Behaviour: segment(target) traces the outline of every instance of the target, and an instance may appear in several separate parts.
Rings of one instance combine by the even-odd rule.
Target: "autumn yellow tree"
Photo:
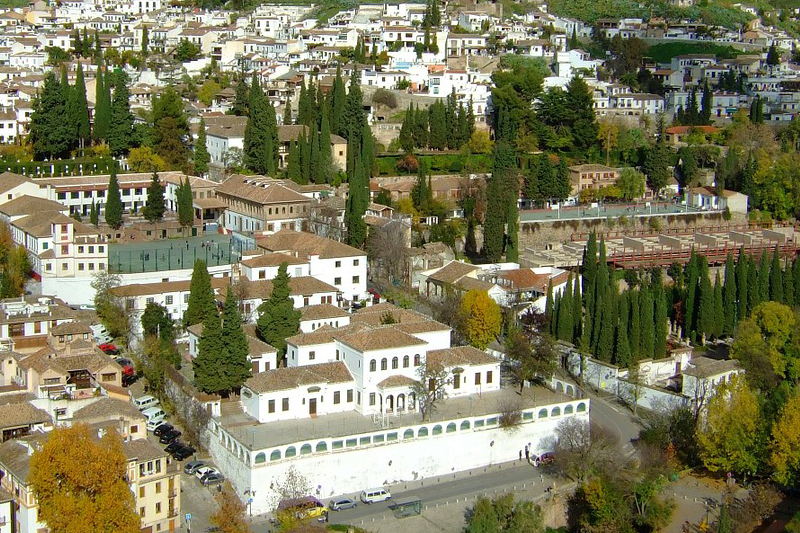
[[[45,523],[52,533],[102,532],[107,533],[135,533],[140,531],[140,518],[134,509],[134,496],[126,480],[127,464],[120,435],[112,431],[97,439],[88,426],[82,424],[71,427],[55,429],[50,433],[46,442],[31,456],[29,481],[39,504],[39,520]]]
[[[759,455],[762,450],[762,418],[758,398],[748,385],[743,376],[736,375],[728,382],[717,385],[714,395],[710,400],[698,423],[696,435],[701,458],[706,468],[713,472],[754,473],[759,465]]]
[[[467,292],[462,299],[460,311],[465,337],[471,345],[482,350],[486,348],[493,339],[501,332],[502,316],[499,305],[490,298],[486,291],[473,290]]]
[[[775,479],[780,483],[786,485],[797,485],[800,481],[800,394],[796,394],[784,405],[779,418],[772,428],[770,465],[774,470]]]
[[[607,120],[599,121],[598,135],[598,139],[601,143],[606,153],[606,165],[610,165],[610,151],[618,146],[619,130],[619,126],[614,122]]]
[[[216,500],[219,506],[215,513],[210,516],[210,523],[221,533],[249,533],[250,531],[246,514],[246,505],[239,499],[230,483],[226,482],[221,492],[216,495]]]

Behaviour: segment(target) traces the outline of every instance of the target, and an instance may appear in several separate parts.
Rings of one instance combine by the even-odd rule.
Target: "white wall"
[[[298,454],[290,459],[270,460],[273,449],[264,450],[265,462],[255,465],[257,450],[251,452],[226,437],[224,430],[214,428],[210,438],[209,450],[216,464],[228,477],[240,495],[247,489],[256,490],[257,495],[252,504],[253,514],[271,512],[276,496],[269,486],[275,481],[282,482],[288,470],[293,467],[316,489],[311,492],[323,500],[336,495],[361,491],[366,488],[396,484],[485,466],[517,459],[524,446],[531,442],[532,453],[539,454],[552,450],[555,428],[566,415],[548,416],[557,405],[562,412],[568,405],[575,411],[572,415],[589,422],[589,399],[547,406],[548,418],[537,419],[539,408],[523,411],[531,416],[513,431],[504,430],[495,425],[474,428],[475,420],[487,421],[498,414],[454,420],[456,431],[449,434],[446,429],[450,422],[424,424],[399,428],[391,428],[357,436],[327,438],[281,446],[281,458],[289,446],[293,446]],[[383,435],[384,442],[334,450],[332,442],[378,435]],[[325,443],[326,451],[300,455],[300,447],[307,443],[315,451],[320,443]],[[428,428],[428,437],[416,437],[421,427]],[[433,427],[442,425],[442,434],[433,436]],[[416,436],[406,439],[403,434],[410,428]],[[397,441],[387,442],[390,433],[397,433]],[[461,430],[461,422],[470,422],[470,428]],[[584,405],[585,411],[577,412],[578,405]]]

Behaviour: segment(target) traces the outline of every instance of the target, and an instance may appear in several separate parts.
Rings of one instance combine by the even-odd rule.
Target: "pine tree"
[[[631,363],[631,356],[629,334],[629,315],[630,305],[629,301],[631,290],[626,290],[620,296],[618,303],[619,319],[616,331],[614,354],[612,362],[619,367],[628,367]]]
[[[251,375],[251,365],[248,359],[249,349],[248,341],[242,326],[242,319],[239,309],[239,303],[230,284],[227,289],[226,299],[222,315],[222,338],[225,344],[227,359],[223,361],[226,391],[238,390],[241,386]]]
[[[214,294],[211,284],[211,279],[205,261],[197,259],[194,264],[190,287],[189,299],[187,303],[187,308],[183,316],[183,327],[186,328],[195,324],[204,323],[207,317],[217,315],[217,311]]]
[[[726,335],[732,335],[736,325],[736,319],[735,315],[736,311],[737,288],[736,269],[733,254],[729,253],[726,258],[725,269],[725,275],[723,291],[723,322],[722,333]]]
[[[226,387],[224,378],[225,366],[224,360],[227,354],[227,348],[223,337],[220,316],[214,307],[202,319],[203,331],[198,344],[198,355],[193,361],[193,367],[195,379],[195,384],[199,389],[209,393],[216,393],[224,391]]]
[[[91,143],[91,137],[89,113],[86,91],[85,80],[82,65],[79,63],[76,77],[76,81],[74,89],[72,93],[75,100],[74,108],[77,113],[77,118],[79,145],[82,149]]]
[[[719,271],[717,269],[714,288],[714,322],[712,330],[712,334],[717,338],[721,337],[723,331],[725,316],[725,311],[723,297],[723,289]]]
[[[187,176],[182,184],[178,193],[177,204],[179,224],[184,228],[190,227],[194,222],[194,215],[193,196],[190,182],[188,176]]]
[[[202,176],[208,172],[208,167],[210,160],[210,155],[207,148],[207,138],[205,122],[203,118],[201,118],[199,125],[198,133],[195,145],[194,158],[194,167],[196,172]]]
[[[111,118],[111,101],[110,97],[111,77],[104,70],[102,65],[98,63],[96,78],[96,89],[93,136],[96,143],[107,142]]]
[[[68,155],[73,134],[70,130],[70,124],[65,120],[66,104],[61,86],[52,71],[46,74],[42,91],[34,102],[34,107],[29,128],[30,134],[29,139],[33,146],[35,160],[42,160],[52,158],[60,158]]]
[[[266,342],[278,350],[279,358],[284,358],[286,350],[286,338],[296,334],[299,328],[301,312],[294,309],[293,302],[290,297],[289,278],[287,271],[287,263],[283,263],[280,267],[277,275],[272,281],[272,293],[258,308],[259,316],[257,320],[257,327],[260,337]]]
[[[105,207],[105,221],[107,225],[115,229],[119,229],[122,225],[123,204],[122,204],[116,170],[115,166],[112,166]]]
[[[558,339],[570,342],[572,338],[573,330],[572,309],[573,311],[572,298],[572,274],[570,273],[567,284],[559,299],[559,311],[557,319],[556,335]]]
[[[111,153],[118,156],[126,154],[132,145],[134,118],[130,110],[130,95],[127,83],[127,76],[123,73],[119,73],[116,77],[113,95],[113,99],[111,103],[110,123],[108,137],[109,146]]]
[[[96,228],[99,224],[99,215],[97,207],[94,200],[93,199],[92,204],[90,210],[90,221]]]
[[[646,283],[642,283],[640,290],[640,300],[639,305],[641,333],[640,340],[640,357],[647,359],[653,358],[655,347],[654,303],[651,289]]]
[[[662,276],[662,270],[656,269],[653,274],[652,279],[654,306],[654,357],[657,359],[667,356],[668,315],[667,298]]]
[[[142,213],[147,221],[154,222],[163,219],[166,208],[164,196],[164,187],[161,183],[157,172],[154,170],[151,182],[147,192],[147,201]]]
[[[777,244],[773,254],[773,256],[770,270],[769,293],[769,300],[780,303],[784,303],[784,294],[783,271],[781,267],[781,261]]]
[[[571,133],[576,148],[580,150],[588,150],[596,144],[599,127],[596,120],[592,92],[586,82],[582,77],[575,75],[567,85],[566,98],[567,105],[571,112]]]
[[[736,293],[737,299],[735,303],[734,316],[734,327],[740,319],[748,316],[748,297],[748,291],[755,288],[748,288],[748,262],[747,257],[744,252],[744,248],[742,246],[739,251],[738,257],[735,269],[736,277]]]

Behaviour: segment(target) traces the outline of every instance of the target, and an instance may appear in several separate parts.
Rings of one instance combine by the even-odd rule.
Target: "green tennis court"
[[[192,268],[196,259],[203,259],[209,267],[232,264],[231,255],[237,256],[232,246],[231,236],[214,233],[196,237],[171,239],[125,244],[109,244],[108,266],[110,271],[118,274],[152,272],[180,269]]]

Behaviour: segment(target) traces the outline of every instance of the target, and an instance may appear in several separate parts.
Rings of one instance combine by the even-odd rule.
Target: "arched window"
[[[441,425],[438,425],[434,426],[432,431],[432,435],[440,435],[442,432],[442,427]]]
[[[309,454],[312,452],[312,448],[310,444],[305,444],[301,447],[300,452],[300,454],[303,455]]]
[[[560,416],[561,415],[561,411],[559,407],[556,407],[552,409],[551,414],[552,417]]]
[[[403,438],[405,439],[409,439],[414,438],[414,431],[411,429],[407,429],[404,433]]]
[[[381,370],[383,371],[387,370],[388,366],[388,362],[386,358],[383,358],[381,361]]]
[[[586,410],[586,404],[582,402],[583,403],[579,403],[577,407],[577,412],[585,412]]]
[[[261,464],[265,462],[266,462],[266,456],[262,451],[255,456],[255,464]],[[278,452],[278,455],[280,455],[280,452]]]
[[[538,418],[546,418],[548,417],[548,413],[547,409],[544,408],[540,410],[538,414]]]
[[[469,421],[466,420],[461,423],[460,428],[462,431],[465,430],[469,430],[471,426]]]
[[[423,427],[419,429],[417,435],[419,437],[427,437],[428,435],[428,431],[427,427]]]
[[[397,357],[393,357],[392,360],[392,369],[398,369],[399,367],[399,358]]]
[[[564,409],[564,413],[565,415],[572,414],[573,412],[573,406],[571,405],[567,405]]]
[[[415,354],[414,357],[414,366],[420,366],[421,364],[421,359],[420,354]]]
[[[328,451],[327,450],[327,443],[323,441],[320,441],[316,446],[316,453]]]
[[[270,461],[274,461],[282,459],[281,458],[281,454],[280,450],[273,450],[275,451],[271,452],[270,459]]]
[[[290,447],[286,449],[285,456],[287,458],[293,457],[296,456],[296,449],[294,446],[290,446]]]
[[[403,368],[407,368],[409,367],[410,359],[408,355],[405,355],[403,358]]]
[[[450,422],[452,423],[449,423],[446,429],[446,432],[449,433],[456,432],[457,428],[456,424],[454,422]]]
[[[376,362],[375,360],[371,360],[370,363],[370,372],[372,372],[376,371]]]

